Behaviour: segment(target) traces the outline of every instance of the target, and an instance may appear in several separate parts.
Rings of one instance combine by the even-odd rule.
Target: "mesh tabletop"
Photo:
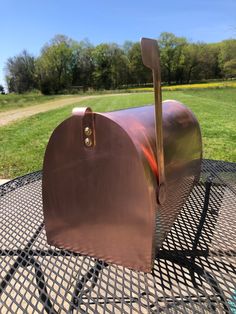
[[[16,179],[0,186],[0,313],[162,313],[236,313],[236,168],[236,164],[218,161],[204,160],[202,166],[201,181],[193,190],[165,241],[155,260],[153,272],[149,274],[132,271],[126,268],[110,264],[85,256],[64,250],[60,250],[47,244],[43,218],[41,188],[42,172],[36,172]]]

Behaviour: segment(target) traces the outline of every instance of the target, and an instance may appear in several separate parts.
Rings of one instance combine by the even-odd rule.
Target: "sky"
[[[0,0],[0,28],[1,32],[0,53],[0,83],[5,86],[4,77],[4,69],[7,59],[21,53],[24,48],[33,55],[38,56],[43,45],[57,34],[62,34],[78,41],[85,39],[96,45],[103,42],[115,42],[122,45],[126,40],[137,41],[142,37],[158,38],[161,32],[171,32],[178,36],[185,36],[189,41],[218,42],[225,39],[236,38],[236,0],[141,0],[120,0],[116,1],[110,0],[25,0]]]

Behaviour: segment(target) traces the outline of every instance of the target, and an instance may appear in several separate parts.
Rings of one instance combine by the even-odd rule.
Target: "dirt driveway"
[[[50,101],[40,104],[34,106],[30,106],[17,109],[9,110],[5,112],[0,112],[0,126],[3,126],[15,121],[19,119],[26,118],[35,114],[59,108],[84,100],[84,99],[98,97],[96,96],[76,96],[74,97],[66,98],[55,100]]]
[[[102,97],[108,97],[116,95],[129,95],[129,93],[124,93],[120,94],[112,94],[104,95],[82,96],[78,96],[55,100],[49,101],[38,105],[20,108],[18,109],[11,110],[4,112],[0,112],[0,127],[16,121],[16,120],[26,118],[30,116],[34,115],[38,113],[44,112],[55,109],[61,108],[65,106],[73,104],[81,101],[87,99]]]

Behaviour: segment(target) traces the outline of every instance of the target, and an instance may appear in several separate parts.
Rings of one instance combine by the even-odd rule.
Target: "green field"
[[[30,93],[26,94],[12,94],[0,95],[0,112],[7,111],[7,110],[16,109],[39,104],[52,100],[58,99],[66,97],[70,97],[71,96],[59,95],[54,95],[46,96],[42,95],[39,93]]]
[[[79,96],[90,95],[114,94],[127,93],[134,93],[141,92],[139,93],[148,92],[153,92],[153,87],[136,87],[134,88],[129,88],[111,91],[101,91],[97,92],[95,91],[91,91],[84,93],[69,95],[50,95],[46,96],[37,91],[29,93],[23,94],[16,94],[12,93],[12,94],[0,95],[0,112],[7,111],[13,109],[24,108],[22,107],[33,106],[39,104],[44,103],[51,100],[62,99]],[[206,83],[177,85],[166,86],[162,87],[162,91],[176,91],[207,89],[223,89],[236,88],[236,80],[227,81],[211,82]]]
[[[204,154],[204,158],[224,160],[236,162],[236,88],[227,88],[223,89],[190,90],[174,91],[163,91],[163,99],[175,99],[182,102],[192,109],[199,120],[202,130]],[[12,178],[42,168],[43,157],[46,145],[50,135],[55,127],[66,118],[70,116],[72,108],[77,104],[60,109],[42,113],[10,125],[0,128],[0,178]],[[128,95],[119,95],[94,99],[90,99],[79,103],[79,106],[91,106],[94,111],[108,111],[153,103],[153,93],[137,93]]]

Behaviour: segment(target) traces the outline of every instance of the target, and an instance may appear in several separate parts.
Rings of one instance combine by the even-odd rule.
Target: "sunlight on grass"
[[[152,103],[154,98],[152,93],[136,93],[138,94],[120,95],[88,99],[77,104],[67,106],[63,108],[39,114],[13,124],[0,128],[0,177],[5,178],[11,177],[12,178],[35,170],[42,169],[42,165],[45,148],[49,138],[55,127],[65,119],[71,115],[72,108],[76,106],[91,106],[93,110],[101,112],[139,106]],[[236,89],[232,88],[226,88],[228,89],[168,91],[163,91],[163,99],[175,99],[182,102],[190,108],[196,115],[201,125],[203,141],[204,158],[224,160],[236,162],[236,130],[235,126],[236,116]]]
[[[29,106],[33,106],[39,104],[41,104],[45,102],[54,100],[58,99],[71,97],[71,95],[43,95],[38,92],[33,93],[19,94],[15,94],[13,93],[4,95],[0,95],[0,112],[6,111],[9,110],[21,108]]]
[[[204,89],[209,89],[226,88],[230,87],[232,88],[236,88],[236,81],[225,81],[221,82],[212,82],[208,83],[192,84],[177,85],[169,86],[163,86],[162,89],[164,91],[170,91],[185,90]],[[127,90],[133,91],[140,92],[149,92],[153,91],[153,87],[142,87],[138,88],[131,88]]]

